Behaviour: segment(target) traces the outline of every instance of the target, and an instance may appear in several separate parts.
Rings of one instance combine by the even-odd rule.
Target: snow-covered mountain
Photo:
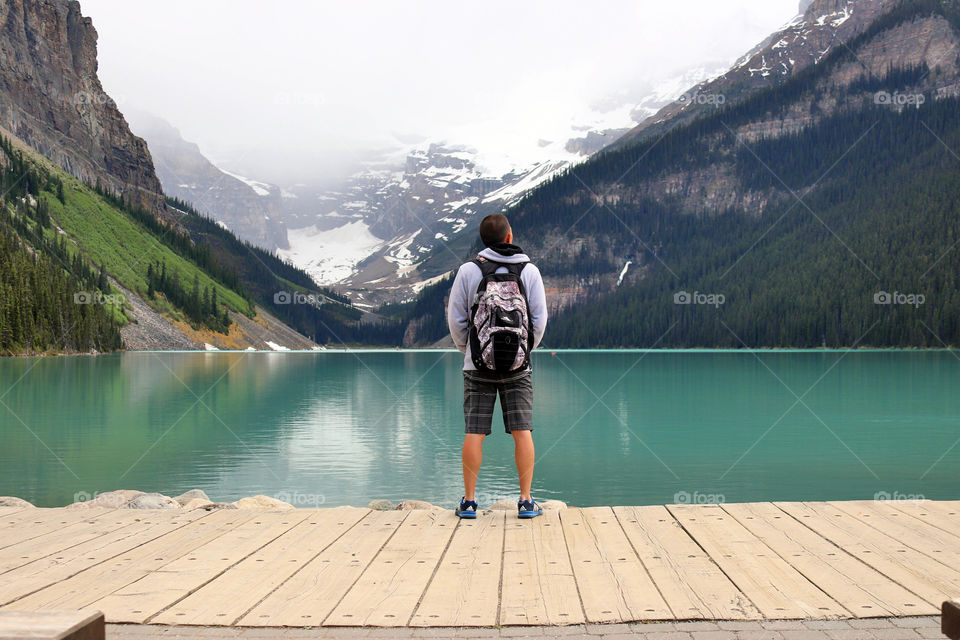
[[[285,215],[290,248],[278,254],[308,271],[320,284],[333,285],[350,294],[359,305],[407,299],[424,286],[425,275],[418,273],[417,266],[423,256],[458,239],[476,217],[506,209],[533,188],[593,154],[681,95],[686,88],[722,73],[728,65],[720,63],[687,71],[665,82],[641,87],[604,99],[554,131],[532,132],[491,131],[481,125],[466,127],[442,138],[425,138],[396,144],[353,175],[338,189],[314,193],[289,187],[299,197],[298,212]],[[313,206],[305,211],[303,203],[312,200]]]
[[[721,104],[729,106],[759,90],[779,85],[800,71],[817,63],[834,48],[858,35],[894,4],[894,0],[801,0],[798,15],[745,54],[725,73],[695,84],[680,94],[683,99],[671,101],[618,140],[617,145],[626,145],[645,139],[658,137],[669,129],[691,121]]]

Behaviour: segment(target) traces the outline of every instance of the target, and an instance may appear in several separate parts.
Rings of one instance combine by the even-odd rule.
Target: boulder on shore
[[[387,511],[396,509],[396,505],[392,501],[384,499],[377,499],[379,500],[374,500],[368,503],[367,508],[378,511]]]
[[[404,500],[395,507],[396,510],[421,510],[442,509],[442,507],[438,507],[428,502],[419,500]]]
[[[117,490],[98,494],[92,497],[77,495],[79,499],[75,502],[67,506],[67,508],[92,508],[96,507],[109,508],[123,508],[133,499],[145,493],[137,490]]]
[[[7,496],[2,496],[0,499],[0,507],[36,507],[32,503],[17,497]]]
[[[189,502],[196,499],[212,502],[208,496],[203,490],[197,489],[193,489],[173,498],[180,506],[184,506]]]
[[[174,499],[158,493],[145,493],[131,499],[124,507],[128,509],[179,509],[181,505]]]
[[[201,509],[207,511],[221,510],[222,509],[233,510],[238,509],[237,505],[233,503],[214,502],[197,498],[189,501],[182,505],[182,510],[188,510]]]
[[[248,497],[238,500],[233,503],[237,508],[242,509],[262,510],[283,511],[295,509],[294,506],[286,502],[264,495],[255,495],[257,496]]]

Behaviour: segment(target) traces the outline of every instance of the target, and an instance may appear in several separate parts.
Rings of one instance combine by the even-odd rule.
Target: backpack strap
[[[482,276],[484,279],[488,276],[494,274],[500,267],[504,267],[511,273],[519,278],[523,268],[530,262],[514,263],[507,263],[497,262],[481,256],[478,256],[471,261],[481,269]]]

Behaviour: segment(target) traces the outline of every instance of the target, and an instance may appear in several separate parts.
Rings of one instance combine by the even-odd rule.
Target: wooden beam
[[[88,610],[78,611],[0,611],[0,640],[105,640],[105,623],[104,616],[100,611]]]
[[[953,640],[960,640],[960,599],[949,600],[944,601],[942,607],[942,614],[941,627],[942,633]]]

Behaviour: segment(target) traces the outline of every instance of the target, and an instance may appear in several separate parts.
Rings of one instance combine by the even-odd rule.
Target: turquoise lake
[[[40,506],[59,506],[101,491],[130,488],[175,495],[192,488],[203,488],[214,500],[227,501],[254,494],[272,495],[301,507],[366,504],[370,499],[421,499],[451,507],[462,493],[459,456],[462,439],[462,355],[445,351],[330,351],[303,353],[146,353],[0,360],[0,495],[20,496]],[[560,499],[577,506],[722,501],[872,499],[877,496],[960,499],[960,355],[945,351],[559,351],[534,354],[536,468],[533,494],[540,499]],[[485,446],[485,462],[478,489],[481,504],[516,495],[511,441],[498,415]]]

